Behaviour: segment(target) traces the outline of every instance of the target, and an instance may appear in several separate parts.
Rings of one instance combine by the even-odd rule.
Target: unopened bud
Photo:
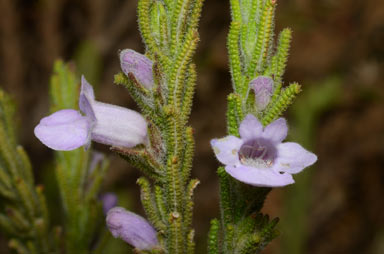
[[[148,58],[146,56],[136,52],[136,51],[129,49],[124,49],[120,54],[120,59],[121,67],[123,71],[127,76],[129,73],[133,73],[138,82],[146,88],[151,89],[154,85],[153,75],[152,70],[153,62]]]
[[[155,229],[152,227],[146,219],[121,207],[115,207],[110,209],[107,215],[106,221],[109,229],[112,234],[116,238],[120,238],[131,245],[140,250],[150,250],[158,246],[158,241]]]
[[[273,89],[273,85],[274,83],[272,79],[268,77],[263,76],[259,76],[251,81],[250,84],[251,88],[254,90],[257,109],[259,111],[260,111],[264,110],[269,103],[272,95]]]

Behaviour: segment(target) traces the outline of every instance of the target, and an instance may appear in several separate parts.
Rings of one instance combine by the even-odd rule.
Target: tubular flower
[[[109,230],[115,238],[120,238],[131,245],[140,250],[150,250],[158,246],[158,241],[155,229],[149,224],[149,222],[142,217],[125,209],[121,207],[115,207],[110,209],[107,215],[106,220],[107,225]]]
[[[146,56],[136,52],[136,51],[130,49],[126,49],[120,52],[120,60],[121,68],[126,75],[132,73],[140,84],[142,84],[145,88],[150,89],[154,86],[154,82],[152,70],[153,62],[148,58]]]
[[[226,172],[239,181],[255,186],[264,187],[280,187],[294,183],[292,175],[301,172],[304,168],[309,166],[316,162],[317,156],[305,149],[297,143],[289,142],[282,143],[286,136],[288,131],[288,127],[284,118],[280,118],[263,128],[262,124],[252,114],[248,114],[240,125],[240,138],[233,136],[228,136],[224,138],[211,140],[211,144],[218,160],[224,164]]]
[[[272,95],[273,89],[273,81],[271,78],[263,76],[259,76],[251,81],[250,83],[250,87],[254,90],[257,109],[260,111],[264,110],[269,103]]]
[[[93,89],[91,85],[82,77],[82,83],[79,101],[79,106],[81,111],[85,116],[78,111],[71,109],[65,109],[56,112],[47,117],[44,117],[34,129],[35,136],[44,144],[52,149],[65,151],[72,150],[84,145],[89,146],[91,139],[99,143],[114,146],[133,147],[141,143],[145,143],[147,134],[147,125],[145,119],[138,112],[118,106],[99,102],[95,100]]]

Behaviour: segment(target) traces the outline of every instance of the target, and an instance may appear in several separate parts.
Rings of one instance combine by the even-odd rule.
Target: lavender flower
[[[99,102],[95,100],[92,86],[82,76],[82,83],[79,104],[80,109],[86,116],[81,115],[78,111],[70,109],[65,109],[54,113],[47,117],[43,118],[35,128],[34,132],[36,137],[44,144],[52,149],[65,151],[72,150],[84,145],[89,146],[91,139],[100,143],[113,146],[132,147],[146,141],[147,129],[146,121],[138,112],[118,106]]]
[[[120,57],[121,67],[123,71],[127,76],[129,73],[133,73],[138,82],[148,89],[152,88],[154,85],[152,70],[153,62],[148,58],[146,56],[136,52],[136,51],[130,49],[126,49],[120,52]]]
[[[304,168],[309,166],[316,162],[317,156],[301,147],[299,144],[291,142],[282,143],[286,136],[288,131],[288,127],[284,118],[280,118],[270,124],[264,128],[257,118],[250,114],[248,114],[241,124],[239,130],[241,139],[231,135],[221,139],[212,139],[211,144],[219,161],[226,165],[225,169],[228,174],[240,181],[254,186],[267,187],[280,187],[294,183],[294,181],[291,174],[295,174],[301,172]]]
[[[107,224],[110,231],[115,238],[120,238],[131,245],[140,250],[150,250],[156,247],[158,243],[156,232],[154,228],[149,224],[147,220],[136,214],[128,211],[121,207],[116,207],[109,210],[106,220]]]
[[[273,81],[271,78],[263,76],[259,76],[251,81],[250,84],[251,88],[254,90],[255,94],[255,98],[257,109],[260,111],[264,110],[269,103],[272,95],[273,87]]]

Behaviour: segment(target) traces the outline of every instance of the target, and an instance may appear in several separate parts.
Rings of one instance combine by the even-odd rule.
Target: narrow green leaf
[[[217,219],[213,219],[212,221],[211,219],[211,224],[208,236],[208,254],[219,254],[219,222]]]

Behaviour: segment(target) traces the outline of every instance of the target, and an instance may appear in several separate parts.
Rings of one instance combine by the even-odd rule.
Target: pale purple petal
[[[240,125],[239,132],[241,137],[244,141],[255,138],[260,137],[262,134],[263,126],[256,117],[249,113],[241,123]]]
[[[89,131],[89,123],[87,118],[81,115],[78,111],[69,109],[65,109],[54,113],[49,116],[42,119],[39,124],[35,127],[34,132],[36,137],[44,144],[50,148],[56,150],[66,151],[75,149],[82,146],[88,142]]]
[[[222,163],[226,165],[236,165],[240,163],[239,161],[239,157],[238,153],[243,143],[244,142],[240,139],[234,136],[227,136],[227,137],[220,139],[215,139],[211,140],[211,145],[218,160]]]
[[[109,210],[108,214],[106,219],[107,225],[110,231],[115,238],[120,238],[131,245],[140,250],[150,250],[156,247],[158,243],[156,232],[154,228],[144,218],[121,207],[116,207]]]
[[[295,174],[301,172],[304,168],[309,166],[313,164],[317,161],[317,156],[314,154],[306,150],[300,145],[296,143],[291,142],[281,143],[281,144],[277,145],[278,156],[274,163],[273,167],[275,171],[282,172],[286,172],[291,174]]]
[[[100,199],[102,202],[103,210],[104,214],[107,214],[109,210],[116,206],[118,201],[118,200],[117,196],[113,193],[108,193],[110,192],[103,194],[100,198]]]
[[[242,165],[237,166],[226,166],[225,168],[226,172],[236,179],[244,183],[255,186],[262,187],[280,187],[288,185],[294,183],[294,181],[291,175],[287,173],[282,174],[273,170],[270,168],[258,168]]]
[[[258,111],[259,110],[264,110],[269,103],[272,95],[273,87],[273,81],[270,77],[260,76],[255,79],[253,79],[250,83],[251,88],[253,88],[255,93],[255,98]]]
[[[264,128],[263,134],[263,138],[270,140],[275,143],[280,143],[286,138],[288,131],[288,129],[286,121],[284,118],[279,118]]]
[[[138,81],[141,84],[145,87],[149,89],[153,87],[154,83],[152,70],[153,62],[148,58],[146,56],[136,52],[136,51],[129,49],[125,49],[120,53],[120,57],[121,67],[123,71],[127,76],[129,73],[133,73],[135,77]]]
[[[147,124],[142,115],[135,111],[122,107],[95,101],[92,106],[97,120],[92,131],[92,140],[104,144],[113,146],[132,147],[146,142],[147,134]]]
[[[93,121],[95,121],[95,114],[92,105],[95,101],[94,92],[92,87],[87,81],[84,76],[82,76],[81,81],[81,90],[79,100],[79,107],[82,112],[86,115]]]
[[[81,80],[81,94],[83,94],[89,98],[91,100],[95,100],[94,92],[93,88],[85,78],[84,75],[82,75]]]

